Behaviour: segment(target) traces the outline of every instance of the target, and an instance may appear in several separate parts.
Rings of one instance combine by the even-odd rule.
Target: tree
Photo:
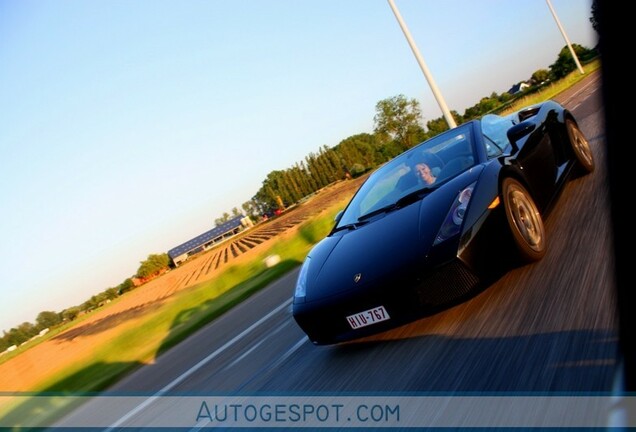
[[[431,137],[435,136],[449,129],[449,126],[444,116],[435,119],[427,122],[428,136]],[[454,110],[450,112],[457,124],[462,124],[463,120],[462,116]]]
[[[24,342],[30,339],[34,336],[37,335],[39,331],[33,323],[28,322],[24,322],[17,327],[17,332],[22,339],[20,343]]]
[[[150,254],[146,260],[142,261],[136,275],[140,278],[147,278],[151,276],[155,275],[164,269],[169,267],[170,261],[169,256],[165,253],[161,254]]]
[[[120,295],[131,290],[135,287],[133,282],[131,278],[127,278],[121,283],[116,287],[118,294]]]
[[[374,117],[375,127],[375,132],[383,141],[394,140],[400,147],[404,151],[416,144],[418,135],[423,135],[424,131],[420,125],[421,113],[418,100],[412,99],[408,99],[402,94],[379,101],[376,105],[376,113]]]
[[[600,9],[598,5],[598,0],[594,0],[592,1],[591,10],[591,16],[589,19],[591,23],[594,30],[598,33],[600,33],[600,25],[599,23],[603,20],[600,16]]]
[[[501,93],[498,98],[499,102],[503,104],[504,103],[512,99],[513,97],[508,91]]]
[[[5,334],[6,341],[9,347],[10,346],[14,345],[18,346],[29,339],[31,336],[27,336],[19,327],[17,328],[13,328],[9,330],[9,332]]]
[[[432,120],[429,120],[426,124],[430,136],[432,137],[449,129],[448,124],[443,116]]]
[[[9,343],[8,339],[7,334],[5,331],[2,337],[0,337],[0,353],[4,352],[4,351],[11,346]]]
[[[557,80],[562,78],[577,68],[573,57],[567,45],[561,49],[561,50],[556,61],[550,67],[550,75],[553,80]],[[584,62],[596,55],[596,51],[582,46],[578,44],[572,44],[573,49],[580,61]]]
[[[118,289],[115,287],[111,287],[113,288],[109,288],[104,291],[104,297],[108,300],[114,300],[119,295],[118,293]]]
[[[353,136],[341,141],[334,149],[338,155],[344,166],[350,173],[353,165],[361,165],[363,170],[367,167],[369,168],[376,165],[376,146],[370,143],[367,137],[372,137],[368,134],[362,134]]]
[[[47,328],[50,328],[58,324],[62,321],[61,315],[53,311],[43,311],[38,314],[36,319],[37,327],[40,330]]]
[[[228,212],[224,212],[222,216],[216,219],[215,220],[215,225],[217,226],[221,225],[226,222],[230,220],[231,218],[230,214]]]
[[[532,74],[531,79],[534,85],[538,85],[548,80],[550,74],[549,70],[545,69],[539,69]]]
[[[366,171],[366,167],[358,163],[354,163],[351,167],[350,172],[353,178],[360,176]]]
[[[87,300],[79,306],[81,311],[87,312],[91,311],[95,309],[99,306],[99,301],[97,297],[98,296],[93,295],[92,297]]]
[[[245,202],[244,202],[241,207],[246,215],[251,218],[253,222],[256,222],[258,219],[259,212],[257,204],[253,200],[249,200]]]
[[[334,149],[346,167],[350,170],[354,164],[358,164],[362,166],[366,169],[371,168],[385,161],[379,151],[379,144],[374,134],[361,133],[349,137],[341,141]]]
[[[80,308],[78,306],[74,306],[66,309],[62,311],[62,317],[64,321],[72,321],[76,319],[80,312]]]

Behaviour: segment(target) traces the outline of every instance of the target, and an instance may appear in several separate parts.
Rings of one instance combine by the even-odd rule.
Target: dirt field
[[[113,338],[124,330],[135,325],[144,314],[168,301],[174,293],[199,283],[213,279],[221,269],[231,263],[237,263],[252,258],[269,245],[274,237],[292,234],[301,223],[317,215],[338,201],[346,197],[350,197],[361,183],[363,178],[339,182],[320,191],[306,202],[293,208],[276,218],[260,224],[211,250],[189,260],[181,266],[142,286],[126,294],[115,304],[105,306],[77,325],[28,350],[0,365],[0,391],[33,391],[49,377],[73,363],[82,360],[91,355],[92,350]]]

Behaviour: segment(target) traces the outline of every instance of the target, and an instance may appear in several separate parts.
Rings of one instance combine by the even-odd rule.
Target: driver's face
[[[435,180],[428,165],[424,163],[420,163],[415,166],[416,174],[426,183],[428,184],[432,184]]]

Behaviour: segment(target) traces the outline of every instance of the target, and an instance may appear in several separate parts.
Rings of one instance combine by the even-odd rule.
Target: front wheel
[[[534,262],[540,260],[546,254],[546,245],[544,225],[540,214],[530,194],[520,182],[512,178],[506,178],[502,184],[503,200],[507,219],[513,238],[515,244],[519,252],[520,258],[525,262]]]
[[[576,123],[570,119],[566,119],[566,128],[572,149],[579,166],[585,174],[593,172],[595,168],[595,164],[593,156],[589,143]]]

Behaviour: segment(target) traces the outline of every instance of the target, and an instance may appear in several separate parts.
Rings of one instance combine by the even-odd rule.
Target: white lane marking
[[[281,324],[274,330],[268,333],[268,335],[250,348],[250,349],[246,351],[240,356],[233,361],[222,369],[221,372],[228,370],[250,354],[264,343],[269,339],[274,336],[282,330],[290,322],[287,320]]]
[[[290,304],[293,299],[290,298],[239,334],[203,359],[143,402],[125,415],[104,431],[109,432],[115,429],[147,407],[159,398],[159,395],[173,388],[182,382],[188,377],[198,370],[211,360],[219,355],[228,348],[233,345],[257,327]]]
[[[276,368],[300,348],[305,342],[309,341],[308,337],[304,336],[287,351],[275,362],[270,366],[267,369],[271,370]],[[196,424],[189,432],[198,432],[212,422],[206,419],[203,419]]]
[[[304,336],[293,346],[274,363],[270,368],[270,370],[276,368],[295,352],[306,342],[309,341],[308,337]]]
[[[588,88],[597,83],[598,80],[591,80],[582,87],[568,98],[564,101],[563,105],[570,103],[570,101],[581,93],[587,90]],[[572,110],[579,106],[577,105],[576,107],[572,108]]]

